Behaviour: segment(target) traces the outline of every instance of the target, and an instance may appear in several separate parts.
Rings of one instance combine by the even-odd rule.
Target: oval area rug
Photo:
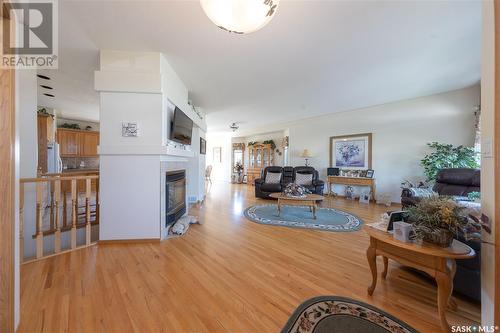
[[[281,213],[279,216],[276,204],[265,204],[248,207],[244,212],[245,217],[251,221],[262,224],[313,229],[337,232],[345,232],[356,231],[360,229],[363,223],[361,219],[349,213],[332,208],[317,208],[316,213],[317,218],[315,219],[307,206],[282,206]]]

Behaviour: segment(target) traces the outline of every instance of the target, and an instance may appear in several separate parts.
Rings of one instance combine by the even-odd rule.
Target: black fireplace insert
[[[179,170],[177,171],[170,171],[166,172],[166,227],[174,223],[181,217],[186,213],[186,170]]]

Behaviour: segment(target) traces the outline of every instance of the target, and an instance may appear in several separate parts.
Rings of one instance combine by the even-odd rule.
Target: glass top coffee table
[[[281,206],[305,206],[309,208],[313,215],[313,218],[316,219],[317,201],[321,201],[325,198],[323,196],[315,194],[307,194],[302,197],[297,197],[287,196],[282,193],[273,193],[268,196],[278,199],[277,209],[278,207],[278,215],[282,214],[281,213]]]

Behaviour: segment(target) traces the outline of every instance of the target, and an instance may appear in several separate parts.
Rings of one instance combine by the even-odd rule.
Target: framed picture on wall
[[[214,147],[213,150],[213,161],[219,163],[221,163],[222,162],[221,147]]]
[[[362,133],[364,134],[359,134],[339,136],[334,136],[330,138],[330,166],[342,169],[359,170],[366,170],[371,168],[372,152],[372,133]]]
[[[206,140],[200,137],[200,154],[205,155],[206,153]]]

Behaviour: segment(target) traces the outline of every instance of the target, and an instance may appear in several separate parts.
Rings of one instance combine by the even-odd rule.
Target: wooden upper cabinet
[[[57,140],[59,144],[60,150],[60,156],[78,156],[79,150],[79,132],[77,131],[66,130],[62,129],[57,129]]]
[[[90,157],[98,155],[97,151],[97,147],[99,144],[99,133],[97,132],[91,132],[87,133],[84,132],[80,133],[80,156]]]
[[[60,155],[64,157],[75,157],[79,156],[86,157],[94,157],[98,156],[97,151],[97,147],[99,143],[99,132],[91,132],[67,129],[63,129],[59,128],[57,131],[57,140],[60,146]]]

